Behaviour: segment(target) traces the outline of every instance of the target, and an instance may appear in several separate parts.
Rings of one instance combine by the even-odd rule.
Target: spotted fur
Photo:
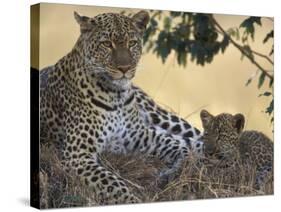
[[[182,160],[192,153],[198,156],[202,155],[202,142],[198,140],[200,132],[185,121],[161,108],[146,94],[139,88],[131,84],[131,79],[134,75],[142,50],[142,36],[149,18],[148,13],[144,11],[140,11],[131,18],[120,14],[110,13],[102,14],[92,18],[81,16],[75,13],[75,18],[79,24],[81,33],[72,51],[62,58],[56,64],[41,71],[41,99],[40,106],[41,142],[52,141],[62,150],[61,159],[65,169],[74,171],[91,187],[97,196],[104,200],[104,204],[136,202],[141,202],[129,189],[123,179],[103,167],[99,162],[99,154],[106,151],[123,154],[138,152],[147,155],[154,155],[166,162],[169,168],[165,173],[173,173],[180,165]]]
[[[207,110],[201,110],[201,118],[204,130],[204,133],[202,139],[204,142],[204,147],[206,155],[213,155],[224,161],[228,167],[236,163],[240,163],[250,165],[256,168],[256,176],[255,187],[259,189],[261,188],[273,173],[273,143],[267,136],[260,132],[256,131],[243,131],[245,120],[244,116],[240,114],[233,115],[225,113],[220,114],[216,116],[211,115]]]

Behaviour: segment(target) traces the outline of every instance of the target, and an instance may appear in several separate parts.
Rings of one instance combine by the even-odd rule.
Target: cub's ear
[[[238,133],[242,132],[243,129],[245,124],[245,120],[244,115],[239,113],[239,114],[234,115],[233,118],[234,121],[233,122],[234,126],[237,130]]]
[[[132,19],[135,23],[139,30],[143,33],[146,28],[147,25],[149,21],[149,13],[146,11],[142,10],[137,13],[133,15]]]
[[[213,119],[213,115],[211,115],[207,110],[203,110],[200,112],[200,116],[202,123],[202,124],[204,128],[210,124]]]
[[[80,26],[80,29],[81,33],[87,32],[91,30],[92,30],[96,23],[95,22],[93,19],[86,16],[81,16],[75,11],[74,10],[74,15],[75,19]]]

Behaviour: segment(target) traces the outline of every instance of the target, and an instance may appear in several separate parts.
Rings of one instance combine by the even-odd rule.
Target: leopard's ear
[[[74,10],[74,15],[75,19],[80,26],[80,29],[81,33],[87,32],[91,30],[92,30],[96,23],[95,22],[93,19],[94,18],[90,18],[86,16],[81,16],[75,11]]]
[[[145,30],[150,18],[149,15],[150,14],[146,11],[142,10],[137,13],[133,15],[132,20],[133,20],[135,24],[142,33],[145,31],[143,30]]]
[[[200,113],[200,117],[202,122],[203,127],[206,128],[212,121],[214,117],[206,110],[202,110]]]
[[[237,113],[239,114],[234,115],[233,118],[234,121],[233,122],[234,126],[237,130],[238,133],[242,132],[245,124],[245,118],[243,114]]]

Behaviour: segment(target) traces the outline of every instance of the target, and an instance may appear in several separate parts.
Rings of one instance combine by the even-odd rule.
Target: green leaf
[[[251,17],[250,17],[246,19],[240,24],[240,28],[242,27],[247,28],[252,27],[254,24],[255,23],[261,26],[262,25],[261,22],[261,17],[257,17],[253,16]]]
[[[164,28],[166,31],[170,31],[171,25],[171,18],[169,17],[165,17],[164,20]]]
[[[178,53],[177,58],[178,63],[179,65],[183,65],[185,67],[187,63],[187,53],[185,52],[180,52],[182,53]]]
[[[272,29],[266,36],[263,41],[263,43],[266,43],[269,39],[274,37],[274,32]]]
[[[242,53],[241,54],[240,60],[242,61],[243,60],[245,55]]]
[[[247,86],[252,82],[253,78],[252,77],[248,79],[245,85],[246,86]]]
[[[236,39],[239,40],[240,40],[240,33],[238,28],[236,28]]]
[[[265,76],[266,76],[264,72],[262,72],[259,78],[258,85],[259,90],[262,86],[264,82],[265,78]]]
[[[221,43],[221,50],[223,54],[225,51],[225,50],[229,44],[229,39],[228,35],[225,35]]]
[[[156,52],[157,56],[160,56],[162,60],[163,63],[165,63],[166,59],[170,53],[171,52],[172,42],[172,37],[170,33],[165,31],[161,31],[158,36],[157,40],[156,41],[156,46],[153,51],[154,52]]]
[[[273,112],[274,110],[274,100],[272,99],[269,105],[266,109],[266,114],[267,112],[270,116]]]
[[[246,54],[253,60],[254,59],[254,55],[253,54],[250,46],[248,45],[244,45],[243,48]]]
[[[261,25],[259,26],[263,25],[261,23],[261,17],[256,17],[252,16],[254,17],[250,17],[246,19],[240,24],[240,28],[244,28],[245,30],[246,35],[250,35],[253,41],[254,39],[255,28],[254,24]]]
[[[235,38],[236,40],[240,40],[240,33],[238,28],[237,27],[234,27],[229,29],[228,28],[227,33],[228,35]]]
[[[171,11],[170,14],[172,17],[177,17],[181,16],[182,13],[181,12]]]
[[[272,48],[269,54],[269,56],[273,55],[274,51],[274,46],[272,46]]]
[[[247,41],[248,37],[248,35],[246,31],[245,30],[242,36],[242,43],[245,43]]]
[[[150,24],[154,27],[158,25],[158,22],[153,18],[150,19]]]
[[[151,38],[156,32],[158,26],[158,22],[153,18],[150,19],[150,23],[149,25],[145,31],[143,38],[143,42],[145,45],[148,41],[150,37]]]
[[[173,32],[179,41],[182,37],[184,39],[188,39],[189,41],[190,33],[191,31],[190,26],[189,26],[185,24],[181,23],[179,24],[175,27]]]
[[[229,28],[226,32],[231,36],[235,37],[236,35],[236,30],[235,32],[234,28]]]
[[[271,78],[269,82],[269,87],[271,88],[272,87],[274,82],[274,78]]]
[[[147,45],[146,46],[146,52],[150,52],[150,51],[154,45],[154,42],[152,41],[148,41]]]
[[[272,94],[273,93],[267,91],[265,92],[264,93],[259,95],[259,97],[264,96],[271,96]]]

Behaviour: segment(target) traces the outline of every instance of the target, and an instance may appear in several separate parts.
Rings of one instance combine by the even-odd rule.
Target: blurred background
[[[154,21],[149,25],[157,23],[157,31],[146,36],[148,40],[145,45],[144,52],[136,76],[133,81],[146,92],[159,104],[165,108],[176,113],[201,130],[201,122],[199,116],[200,110],[204,108],[213,114],[225,112],[232,113],[243,113],[247,119],[245,129],[260,130],[273,139],[273,122],[271,121],[273,114],[266,113],[273,98],[273,93],[269,78],[263,74],[255,64],[244,55],[241,60],[241,51],[229,42],[224,42],[224,34],[218,34],[215,40],[221,46],[219,51],[213,49],[214,54],[202,64],[197,49],[193,49],[189,56],[180,51],[172,46],[169,52],[163,53],[163,49],[159,48],[159,35],[162,31],[171,33],[180,23],[181,14],[172,14],[168,12],[157,13],[157,11],[150,11]],[[101,13],[112,12],[131,14],[140,10],[133,9],[102,7],[42,3],[40,7],[40,30],[39,69],[52,65],[72,49],[80,33],[78,25],[73,16],[73,12],[77,11],[80,15],[93,16]],[[226,30],[233,36],[232,40],[244,46],[248,46],[245,50],[251,56],[251,49],[263,55],[270,55],[274,39],[269,39],[264,43],[264,39],[273,29],[273,19],[269,18],[254,19],[245,23],[247,16],[219,15],[212,16],[219,26]],[[273,76],[273,64],[263,57],[255,56],[254,60],[266,70],[271,70]],[[196,28],[196,24],[200,24],[195,14],[191,14],[194,29],[199,30],[202,24]],[[197,41],[201,39],[192,34],[187,39],[191,38],[201,45],[203,41]],[[212,24],[208,24],[208,30],[213,30]],[[186,51],[190,50],[190,45],[186,44]],[[244,35],[250,36],[247,40],[243,40]],[[184,55],[186,59],[179,58],[179,55]],[[273,53],[269,57],[272,61]],[[254,24],[254,33],[251,30]],[[250,37],[254,34],[254,40]],[[244,28],[240,27],[243,22]],[[32,60],[31,65],[36,63]]]

